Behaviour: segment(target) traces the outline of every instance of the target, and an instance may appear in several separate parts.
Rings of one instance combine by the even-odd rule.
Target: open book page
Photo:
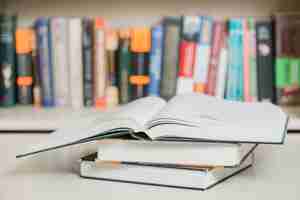
[[[253,142],[268,143],[281,143],[286,133],[287,115],[278,107],[269,103],[249,103],[220,100],[209,96],[198,94],[186,94],[184,95],[177,96],[170,100],[168,104],[162,109],[160,113],[147,123],[149,131],[147,131],[148,136],[153,139],[161,137],[193,138],[195,139],[221,141]]]
[[[126,105],[117,108],[108,112],[91,113],[90,117],[86,115],[84,118],[77,118],[69,122],[63,127],[54,132],[38,144],[34,144],[27,147],[24,151],[20,153],[19,157],[31,154],[75,144],[89,141],[95,139],[99,139],[108,135],[126,134],[130,131],[143,131],[145,123],[150,119],[165,106],[165,101],[157,97],[145,97],[147,98],[142,98]]]

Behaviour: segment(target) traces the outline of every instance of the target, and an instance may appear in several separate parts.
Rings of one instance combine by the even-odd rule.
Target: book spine
[[[150,59],[149,70],[150,82],[148,88],[148,94],[152,96],[159,96],[160,94],[160,87],[161,75],[162,67],[163,49],[163,45],[164,35],[163,26],[161,24],[154,26],[152,29],[152,36],[151,34],[152,40],[151,44]]]
[[[94,81],[93,72],[93,21],[90,19],[86,18],[82,20],[82,32],[83,30],[82,37],[82,46],[83,66],[83,74],[84,94],[84,105],[88,107],[94,106],[93,82]]]
[[[119,40],[116,30],[112,29],[107,29],[105,34],[106,34],[105,46],[106,50],[107,60],[107,68],[109,72],[108,83],[108,87],[106,91],[107,105],[108,108],[116,107],[119,103],[119,93],[117,85],[117,79],[116,58],[116,52],[118,48],[118,44]]]
[[[273,54],[274,50],[273,46],[272,33],[273,29],[271,20],[262,20],[264,21],[259,21],[256,23],[257,43],[257,54],[258,76],[258,84],[259,88],[258,93],[259,99],[260,101],[264,101],[275,102],[276,95],[275,94],[275,90],[273,86],[274,80],[274,75],[273,58],[274,58]]]
[[[243,96],[243,84],[242,80],[243,76],[243,50],[242,52],[243,47],[242,42],[243,38],[242,29],[242,19],[236,18],[229,20],[229,68],[228,79],[227,84],[226,99],[239,101],[242,100]]]
[[[130,41],[130,30],[128,29],[121,29],[119,32],[120,39],[120,43],[118,61],[119,62],[118,67],[118,76],[119,76],[118,80],[120,95],[120,103],[123,104],[128,103],[131,99],[131,85],[129,81],[129,78],[131,74],[131,62]]]
[[[14,36],[16,24],[16,16],[6,15],[0,15],[0,55],[1,79],[2,79],[0,95],[0,105],[5,107],[12,106],[16,104],[16,89],[15,84],[16,78],[15,53],[15,36]]]
[[[177,94],[181,94],[186,93],[193,92],[193,77],[195,58],[196,49],[197,41],[197,37],[200,31],[201,19],[199,16],[186,16],[182,17],[182,28],[179,57],[179,70],[177,86]]]
[[[176,95],[177,78],[178,70],[178,56],[179,52],[178,52],[180,40],[180,28],[181,24],[180,19],[179,17],[166,17],[163,21],[164,31],[165,33],[163,47],[163,53],[162,70],[162,74],[160,92],[160,96],[165,99],[168,100],[174,96]]]
[[[53,75],[51,53],[52,48],[51,47],[49,24],[49,20],[46,18],[39,18],[36,22],[37,37],[38,63],[41,81],[42,101],[42,105],[47,107],[51,107],[54,106],[54,98],[53,79]]]
[[[54,97],[56,106],[70,106],[70,89],[69,72],[70,70],[68,58],[68,32],[67,27],[68,29],[67,19],[63,18],[52,18],[50,22],[51,37],[52,47],[53,72],[54,88]]]
[[[226,82],[228,78],[227,75],[228,75],[227,70],[228,72],[228,34],[226,25],[224,23],[224,28],[222,32],[221,45],[219,60],[218,67],[218,71],[216,83],[216,90],[215,95],[217,98],[224,99],[225,95],[226,87]]]
[[[216,90],[216,82],[218,70],[218,65],[220,54],[221,47],[222,31],[224,31],[223,25],[224,27],[225,25],[220,21],[216,21],[214,24],[213,31],[213,35],[211,53],[211,57],[209,63],[208,75],[208,79],[205,90],[205,93],[212,96],[215,96]]]
[[[102,109],[106,108],[106,99],[105,95],[107,86],[107,77],[108,71],[106,68],[106,62],[105,41],[105,27],[104,20],[100,18],[96,18],[94,22],[94,98],[95,106],[98,108]]]
[[[70,80],[71,92],[70,90],[71,106],[74,108],[81,108],[84,106],[83,99],[83,79],[82,50],[82,32],[81,19],[79,18],[71,18],[70,20],[69,18],[68,29],[68,36],[69,40],[68,42],[69,46],[69,50],[70,70]]]
[[[243,86],[244,95],[244,101],[249,102],[251,102],[252,101],[250,91],[250,31],[248,21],[248,19],[244,19],[246,20],[243,20],[243,36],[243,71],[244,83],[243,81],[244,87]]]
[[[253,18],[249,18],[248,22],[249,32],[249,58],[250,68],[249,70],[250,76],[249,80],[250,84],[250,100],[253,101],[257,101],[258,99],[258,94],[257,75],[257,67],[256,48],[256,37],[255,22]]]
[[[212,18],[207,16],[203,16],[202,18],[201,29],[201,33],[199,34],[199,38],[196,50],[195,66],[194,75],[194,91],[199,93],[203,93],[205,92],[205,88],[208,80],[208,72],[209,64],[211,49],[213,20]]]
[[[18,90],[17,97],[18,103],[25,105],[32,104],[32,86],[33,82],[32,65],[31,51],[32,51],[31,39],[32,29],[28,28],[21,28],[21,27],[16,29],[16,46],[17,68],[17,92]]]
[[[149,74],[149,54],[151,47],[151,32],[149,28],[145,28],[141,27],[143,28],[133,28],[131,34],[131,50],[133,53],[132,61],[133,67],[132,73],[130,77],[130,81],[132,89],[132,98],[135,99],[147,96],[148,85],[150,81]]]

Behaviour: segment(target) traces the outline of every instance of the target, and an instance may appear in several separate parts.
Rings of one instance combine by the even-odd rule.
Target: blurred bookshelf
[[[109,1],[101,0],[10,0],[0,0],[0,12],[16,14],[24,20],[33,20],[41,16],[51,17],[54,16],[61,16],[70,17],[75,16],[82,17],[91,16],[89,17],[100,16],[109,21],[115,22],[117,27],[119,21],[123,20],[133,25],[150,24],[154,22],[161,16],[184,15],[194,14],[205,15],[209,15],[222,18],[227,17],[246,16],[269,16],[275,12],[300,12],[300,0],[228,0],[224,1],[216,0],[168,0],[164,1],[154,0],[150,1],[142,0],[113,0]],[[25,129],[30,130],[53,130],[63,125],[69,116],[82,116],[102,111],[92,108],[73,109],[69,108],[35,108],[28,106],[17,106],[9,108],[0,108],[0,130],[14,130],[21,131]],[[294,130],[300,130],[300,106],[296,105],[285,105],[281,107],[290,115],[289,129]]]

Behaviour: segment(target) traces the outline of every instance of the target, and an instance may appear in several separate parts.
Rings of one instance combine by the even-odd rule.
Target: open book
[[[33,154],[58,148],[91,141],[106,138],[129,134],[136,138],[146,140],[151,140],[204,142],[253,143],[260,143],[283,144],[287,130],[288,117],[280,108],[269,103],[251,103],[237,102],[217,99],[209,96],[191,93],[174,97],[168,102],[158,97],[145,97],[118,108],[110,112],[98,113],[94,113],[84,118],[79,118],[68,123],[65,127],[58,130],[53,133],[43,143],[32,145],[24,151],[20,153],[17,157],[22,157]]]

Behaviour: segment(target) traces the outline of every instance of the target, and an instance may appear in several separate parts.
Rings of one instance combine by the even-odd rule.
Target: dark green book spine
[[[120,43],[118,59],[119,64],[118,71],[118,79],[119,95],[120,103],[123,104],[128,103],[131,99],[131,84],[129,83],[129,79],[131,72],[131,59],[130,44],[130,40],[131,39],[127,38],[125,39],[121,39]]]
[[[15,59],[15,37],[14,37],[16,22],[16,16],[0,15],[0,54],[1,80],[0,105],[5,107],[8,106],[12,106],[16,104],[16,75],[15,70],[16,72]]]
[[[179,50],[178,52],[179,47],[181,28],[181,21],[180,17],[166,17],[163,22],[165,33],[165,37],[163,47],[164,45],[163,56],[163,62],[161,83],[160,94],[164,99],[168,100],[174,96],[176,95],[176,91],[178,71],[178,58]]]

